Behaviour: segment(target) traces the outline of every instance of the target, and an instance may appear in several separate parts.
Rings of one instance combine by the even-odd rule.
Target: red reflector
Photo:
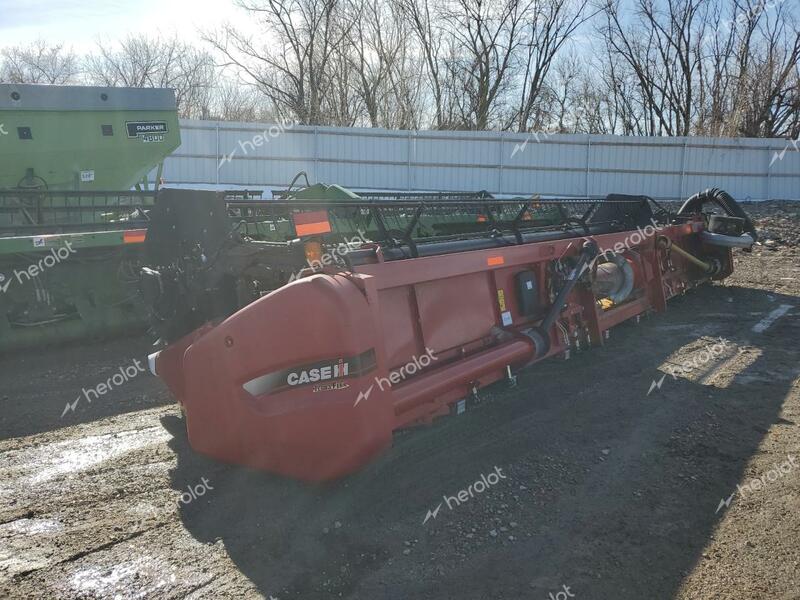
[[[483,215],[478,215],[477,220],[477,222],[486,222],[487,220],[487,218]]]
[[[146,229],[140,229],[136,230],[130,230],[124,231],[123,236],[123,243],[127,244],[130,243],[144,243],[146,236]]]
[[[504,257],[500,256],[495,256],[497,257],[489,257],[487,260],[487,264],[488,266],[492,266],[503,265],[504,263]]]
[[[296,213],[293,216],[297,236],[306,236],[331,232],[331,227],[328,219],[328,215],[327,211],[312,211],[314,212]]]

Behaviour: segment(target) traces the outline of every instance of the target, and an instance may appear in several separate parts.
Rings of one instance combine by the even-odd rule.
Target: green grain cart
[[[100,335],[110,335],[142,324],[146,317],[136,296],[139,256],[146,229],[146,212],[153,203],[155,192],[147,188],[147,174],[161,165],[164,159],[181,144],[174,92],[167,89],[142,89],[0,84],[0,351]]]

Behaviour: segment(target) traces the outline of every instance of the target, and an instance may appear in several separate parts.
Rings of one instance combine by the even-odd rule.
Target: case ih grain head
[[[169,238],[182,200],[178,192],[163,193],[147,236],[153,265],[148,270],[156,327],[169,345],[151,357],[151,368],[165,381],[185,411],[190,444],[196,450],[218,459],[313,482],[334,479],[355,471],[391,445],[393,432],[464,408],[461,400],[533,363],[578,347],[603,344],[606,332],[615,325],[648,312],[665,310],[669,299],[707,281],[723,279],[732,272],[732,247],[748,247],[755,241],[752,225],[732,198],[716,189],[693,197],[674,215],[644,197],[612,195],[602,201],[560,201],[563,221],[542,228],[518,219],[490,219],[484,230],[419,239],[378,229],[347,253],[303,271],[298,279],[266,294],[261,291],[276,253],[298,269],[309,250],[309,240],[269,246],[235,234],[220,198],[193,191],[193,201],[215,205],[209,220],[178,231],[179,240]],[[412,219],[449,210],[486,212],[479,201],[467,197],[458,206],[400,200],[354,204],[351,208],[381,221],[381,210]],[[326,218],[311,201],[292,216],[303,221],[305,211]],[[721,208],[725,215],[703,213],[709,203]],[[512,206],[493,200],[499,210],[512,213]],[[527,201],[519,200],[515,209],[521,215]],[[311,244],[311,254],[327,250]]]

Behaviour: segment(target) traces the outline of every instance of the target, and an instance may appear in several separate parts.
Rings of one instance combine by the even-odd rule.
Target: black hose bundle
[[[696,194],[691,197],[682,205],[677,214],[682,215],[700,212],[703,206],[707,203],[713,203],[720,207],[729,216],[741,218],[744,220],[744,230],[750,234],[755,242],[758,238],[755,227],[749,217],[744,211],[735,199],[726,192],[717,188],[709,188],[702,192]]]

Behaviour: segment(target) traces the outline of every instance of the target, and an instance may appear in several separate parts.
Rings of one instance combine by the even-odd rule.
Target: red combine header
[[[288,241],[282,246],[257,242],[231,232],[232,207],[215,193],[164,190],[152,215],[147,242],[153,251],[146,275],[157,282],[151,295],[155,325],[166,347],[151,357],[151,368],[164,380],[185,411],[190,445],[197,451],[222,460],[309,481],[330,480],[354,472],[391,446],[393,432],[462,410],[479,389],[504,379],[514,380],[516,371],[543,359],[604,342],[608,330],[620,323],[652,311],[663,312],[669,299],[705,282],[723,279],[732,272],[732,247],[750,247],[756,235],[751,223],[731,197],[715,189],[691,198],[674,214],[645,197],[613,195],[601,201],[557,201],[563,222],[542,227],[516,219],[500,229],[492,211],[508,208],[502,200],[478,207],[467,199],[458,209],[485,216],[486,229],[414,240],[413,224],[401,235],[384,231],[363,232],[367,241],[331,262],[304,269],[294,281],[271,290],[261,289],[257,281],[268,281],[279,259],[301,268],[310,242],[325,251],[324,238]],[[442,206],[410,199],[350,207],[383,222],[382,210],[405,215],[442,214]],[[173,227],[158,227],[197,209],[199,202],[212,218],[182,232],[177,246]],[[320,203],[309,202],[293,211],[314,213],[311,219],[294,219],[302,224],[319,222]],[[520,216],[530,201],[515,200]]]

